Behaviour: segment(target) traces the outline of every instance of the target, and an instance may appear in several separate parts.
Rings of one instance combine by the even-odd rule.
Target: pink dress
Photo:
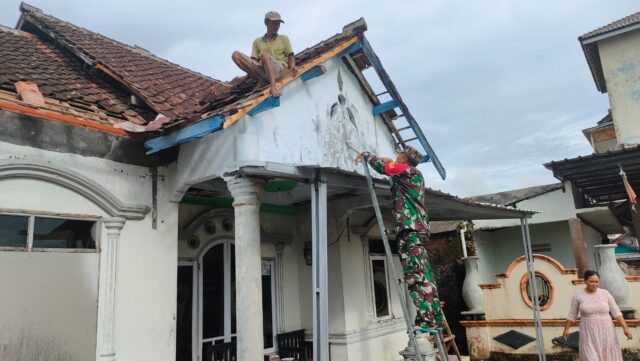
[[[567,317],[568,320],[575,321],[579,312],[580,316],[579,357],[579,361],[623,361],[620,347],[615,332],[614,325],[612,319],[618,317],[622,314],[613,297],[608,291],[599,288],[595,293],[588,293],[584,290],[577,291],[571,301],[570,311]]]

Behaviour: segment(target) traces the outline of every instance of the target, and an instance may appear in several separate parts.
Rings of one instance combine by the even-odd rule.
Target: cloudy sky
[[[599,0],[412,0],[390,1],[366,0],[283,1],[246,0],[232,1],[210,0],[29,0],[31,4],[54,16],[129,44],[136,44],[164,58],[218,79],[229,80],[239,72],[229,58],[233,50],[249,51],[252,39],[264,32],[263,15],[268,10],[278,10],[285,20],[280,32],[289,35],[295,49],[301,50],[341,31],[343,25],[361,17],[366,19],[369,29],[366,34],[414,116],[419,122],[448,172],[447,181],[441,181],[432,166],[424,167],[430,186],[463,196],[500,191],[555,182],[542,163],[592,153],[580,130],[595,124],[608,110],[608,96],[597,91],[577,39],[579,35],[640,10],[640,4],[632,0],[603,1]],[[0,0],[0,24],[14,28],[19,15],[19,0]]]

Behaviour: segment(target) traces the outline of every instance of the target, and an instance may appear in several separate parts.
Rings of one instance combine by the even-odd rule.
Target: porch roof
[[[628,198],[621,179],[620,173],[620,165],[626,173],[632,188],[637,189],[640,185],[640,145],[635,147],[612,150],[605,153],[549,162],[543,166],[553,171],[554,176],[561,181],[571,181],[593,205],[606,205],[612,202],[621,202]]]
[[[438,190],[427,188],[425,196],[427,200],[427,205],[429,210],[430,220],[435,221],[479,219],[519,219],[525,217],[529,218],[537,211],[518,209],[486,203],[478,203],[466,200]],[[245,167],[236,172],[248,176],[275,177],[307,183],[312,180],[316,171],[321,170],[326,178],[328,187],[336,193],[342,191],[354,196],[368,199],[368,187],[365,175],[333,168],[321,168],[299,167],[295,173],[282,173],[275,169],[267,167]],[[381,203],[390,200],[390,184],[388,179],[379,179],[373,178],[375,188]]]

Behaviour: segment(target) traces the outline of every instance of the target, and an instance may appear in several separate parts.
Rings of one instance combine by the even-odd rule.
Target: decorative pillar
[[[284,279],[284,269],[283,271],[284,263],[283,258],[285,247],[285,243],[281,242],[273,244],[275,248],[276,254],[276,270],[276,302],[277,312],[276,317],[278,333],[282,333],[286,331],[284,316],[284,296],[283,291]]]
[[[372,274],[370,257],[369,246],[369,240],[367,235],[361,235],[360,237],[362,245],[363,262],[364,270],[364,279],[366,299],[367,308],[366,311],[367,315],[367,319],[370,323],[375,320],[375,306],[373,300],[373,295]]]
[[[237,335],[237,360],[262,360],[264,351],[263,328],[263,316],[262,303],[255,301],[262,298],[260,222],[259,211],[260,204],[259,197],[263,188],[263,182],[259,180],[246,178],[235,177],[227,181],[227,186],[234,199],[233,203],[235,223],[235,257],[239,261],[235,262],[236,280],[236,313]]]
[[[571,236],[572,247],[574,254],[576,265],[578,269],[578,273],[581,277],[584,272],[589,269],[586,246],[584,240],[582,230],[582,224],[581,219],[573,218],[568,220],[569,227]]]
[[[115,334],[115,322],[116,300],[118,246],[118,240],[122,229],[125,223],[125,219],[118,217],[107,217],[103,219],[103,223],[106,229],[107,237],[106,242],[103,241],[101,247],[101,253],[100,271],[101,277],[100,281],[98,333],[97,337],[99,345],[98,354],[100,361],[116,361]]]
[[[460,313],[473,319],[481,319],[480,315],[484,315],[483,304],[483,294],[482,289],[478,286],[481,282],[478,270],[479,257],[475,256],[462,258],[465,264],[466,275],[463,283],[462,294],[465,303],[469,309],[468,311],[464,311]]]
[[[630,319],[634,318],[634,308],[630,306],[629,302],[630,290],[624,274],[618,264],[616,260],[614,251],[618,244],[607,244],[603,245],[598,245],[594,246],[598,253],[600,261],[600,266],[599,270],[601,287],[610,292],[623,314],[625,319]]]

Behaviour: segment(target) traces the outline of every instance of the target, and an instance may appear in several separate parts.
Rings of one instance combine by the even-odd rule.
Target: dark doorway
[[[176,348],[176,361],[192,361],[192,344],[193,292],[194,266],[190,265],[179,265],[177,279],[177,301],[176,324],[177,329]]]

